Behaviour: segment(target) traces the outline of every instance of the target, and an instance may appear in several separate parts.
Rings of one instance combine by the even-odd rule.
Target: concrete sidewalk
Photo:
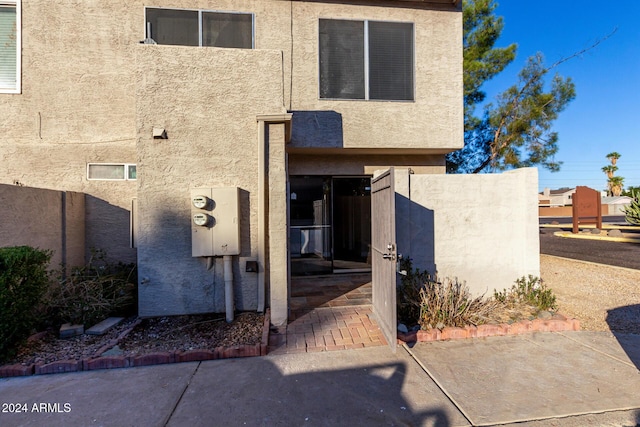
[[[0,426],[273,426],[324,425],[331,426],[426,425],[448,426],[491,425],[522,421],[531,426],[636,425],[640,420],[640,335],[615,336],[605,333],[575,332],[570,333],[541,333],[526,335],[416,344],[413,348],[399,348],[395,355],[385,346],[341,351],[274,355],[256,358],[232,359],[114,370],[94,371],[4,379],[0,380],[0,401],[3,410],[26,409],[26,413],[0,413]]]

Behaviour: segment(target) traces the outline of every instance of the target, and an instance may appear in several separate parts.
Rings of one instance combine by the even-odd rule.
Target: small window
[[[20,59],[21,45],[20,22],[20,0],[0,0],[0,93],[20,93],[20,87],[21,61]]]
[[[87,178],[90,180],[137,180],[136,168],[136,164],[119,164],[115,163],[103,164],[91,163],[87,165]]]
[[[153,8],[146,8],[146,37],[152,39],[158,44],[171,45],[218,47],[226,48],[236,48],[253,49],[253,14],[196,10]]]
[[[319,19],[319,62],[320,98],[337,99],[397,100],[414,100],[414,32],[412,23]]]

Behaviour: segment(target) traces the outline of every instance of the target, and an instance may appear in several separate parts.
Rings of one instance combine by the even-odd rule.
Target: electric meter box
[[[218,188],[194,188],[190,190],[190,194],[192,241],[192,257],[235,255],[240,255],[240,222],[239,187],[220,187]]]

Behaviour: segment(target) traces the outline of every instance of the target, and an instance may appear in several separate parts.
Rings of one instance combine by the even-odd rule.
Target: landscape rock
[[[84,332],[84,325],[73,325],[69,323],[65,323],[60,328],[59,335],[61,339],[82,335]]]
[[[548,311],[542,311],[538,314],[538,318],[543,319],[549,319],[553,317],[552,313],[551,313]]]
[[[124,317],[110,317],[97,324],[86,330],[85,334],[94,335],[102,335],[106,333],[110,329],[122,322],[124,319]]]

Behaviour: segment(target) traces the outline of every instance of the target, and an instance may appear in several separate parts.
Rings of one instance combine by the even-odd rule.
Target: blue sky
[[[496,46],[505,46],[511,43],[518,43],[518,57],[505,71],[484,85],[488,101],[492,101],[497,94],[516,82],[518,73],[528,57],[542,51],[547,65],[590,46],[616,29],[615,34],[590,51],[559,66],[555,71],[563,76],[572,78],[576,86],[577,97],[561,114],[553,126],[559,135],[559,151],[555,159],[563,162],[560,172],[552,173],[539,167],[539,189],[584,185],[600,190],[605,189],[607,179],[601,168],[609,163],[605,155],[615,150],[621,154],[616,175],[625,177],[624,186],[640,186],[640,24],[640,0],[601,1],[587,0],[573,1],[551,0],[497,0],[496,14],[503,16],[505,27]]]

